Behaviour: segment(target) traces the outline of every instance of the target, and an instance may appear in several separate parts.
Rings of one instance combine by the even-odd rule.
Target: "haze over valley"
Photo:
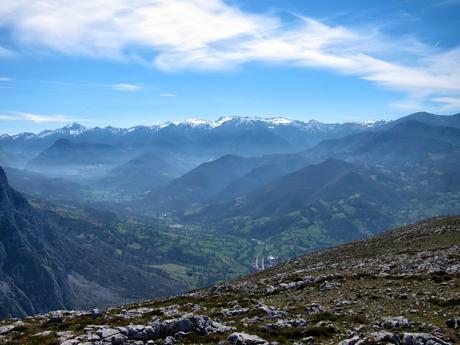
[[[45,311],[52,308],[91,308],[185,291],[258,270],[310,251],[369,236],[385,229],[440,215],[457,214],[460,210],[460,181],[458,177],[460,146],[460,115],[439,115],[416,113],[397,120],[366,123],[325,124],[317,121],[304,122],[281,118],[271,119],[229,117],[211,121],[192,120],[155,126],[141,126],[130,128],[89,128],[73,123],[56,130],[33,134],[3,135],[1,139],[4,199],[8,236],[17,236],[31,252],[38,250],[38,256],[22,257],[5,237],[2,241],[6,249],[6,258],[14,261],[18,271],[4,271],[12,296],[3,299],[4,315],[22,315]],[[31,260],[36,270],[44,269],[44,262],[52,261],[55,268],[44,275],[19,269],[21,260]],[[26,275],[41,276],[40,287],[24,292]],[[144,284],[132,289],[129,275],[141,275]],[[46,285],[58,283],[50,302],[39,296],[51,294]],[[44,230],[43,234],[34,230],[35,224]]]

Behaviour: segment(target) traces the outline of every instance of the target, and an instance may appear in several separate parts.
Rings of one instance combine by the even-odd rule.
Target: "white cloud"
[[[455,97],[442,97],[424,98],[426,97],[411,98],[398,102],[391,103],[390,106],[407,111],[419,111],[421,108],[425,111],[441,113],[445,113],[460,112],[460,96]]]
[[[131,59],[137,62],[154,64],[157,68],[168,71],[183,69],[195,69],[216,70],[229,69],[245,63],[256,61],[265,63],[286,64],[307,68],[324,68],[343,74],[355,76],[407,94],[409,101],[402,101],[400,105],[424,101],[434,98],[452,97],[460,93],[460,46],[446,51],[423,43],[412,37],[399,38],[383,36],[375,29],[356,29],[327,25],[311,18],[298,17],[297,22],[288,24],[275,15],[258,15],[245,12],[220,0],[94,0],[90,1],[52,0],[40,1],[16,0],[0,2],[0,26],[8,27],[20,44],[32,48],[48,48],[67,54],[77,54],[118,59]],[[129,84],[116,84],[112,88],[123,91],[139,91],[141,86]]]
[[[163,97],[175,97],[178,95],[171,93],[161,93],[160,96]]]
[[[112,90],[120,91],[135,92],[140,91],[144,89],[144,87],[136,84],[135,84],[120,83],[111,85]]]
[[[414,99],[409,98],[409,99],[402,100],[397,102],[394,102],[390,104],[391,107],[400,109],[406,111],[416,111],[420,109],[426,109],[425,105],[423,103],[422,99]]]
[[[23,113],[19,115],[22,119],[30,121],[37,123],[50,122],[66,122],[73,121],[75,120],[70,119],[63,115],[47,115],[28,113]]]
[[[98,56],[105,56],[119,58],[124,56],[124,50],[133,45],[140,45],[160,49],[169,49],[183,51],[203,47],[211,43],[233,38],[239,35],[257,35],[262,26],[270,25],[271,21],[264,17],[247,15],[225,4],[220,0],[100,0],[88,1],[54,0],[41,1],[17,0],[0,3],[0,23],[13,29],[20,42],[29,45],[34,44],[54,49],[69,54],[77,53]]]
[[[76,119],[63,115],[49,115],[29,113],[19,113],[15,114],[0,115],[0,120],[11,121],[30,121],[36,123],[56,122],[63,123],[71,122],[76,121],[88,121],[83,119]]]
[[[0,120],[8,121],[10,120],[12,121],[21,119],[19,117],[12,115],[0,115]]]
[[[431,101],[436,103],[440,103],[443,110],[448,111],[459,111],[460,109],[460,97],[435,97],[437,98],[432,98]]]

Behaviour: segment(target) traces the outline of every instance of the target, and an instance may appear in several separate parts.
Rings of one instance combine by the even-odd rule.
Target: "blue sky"
[[[228,0],[94,0],[90,2],[63,0],[30,1],[26,0],[7,0],[0,2],[0,132],[13,133],[61,127],[67,122],[76,121],[88,126],[129,126],[181,120],[193,117],[212,119],[228,115],[275,117],[280,116],[304,120],[315,119],[326,122],[361,121],[384,118],[394,118],[417,111],[428,111],[444,114],[460,113],[460,0],[414,0],[386,1]]]

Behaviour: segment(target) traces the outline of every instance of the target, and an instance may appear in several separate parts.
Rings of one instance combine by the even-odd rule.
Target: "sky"
[[[419,111],[427,111],[439,114],[460,113],[460,0],[313,1],[305,0],[101,0],[84,1],[64,0],[1,0],[0,5],[0,133],[36,132],[60,127],[70,122],[78,122],[88,127],[109,125],[121,127],[155,124],[192,118],[215,119],[226,115],[270,117],[285,117],[302,120],[314,119],[325,122],[363,121],[395,118]]]

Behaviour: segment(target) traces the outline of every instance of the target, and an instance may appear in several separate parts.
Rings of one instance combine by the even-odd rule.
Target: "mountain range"
[[[307,252],[370,236],[386,229],[410,223],[424,218],[460,214],[460,115],[439,115],[416,113],[397,120],[368,123],[325,124],[314,121],[305,122],[279,118],[271,119],[227,117],[215,121],[193,120],[150,127],[140,126],[127,129],[112,128],[88,128],[75,124],[37,134],[3,135],[0,139],[0,158],[3,163],[0,216],[4,238],[0,252],[0,281],[7,292],[1,302],[4,315],[25,315],[57,308],[104,306],[185,291],[261,269]],[[131,285],[136,276],[142,277],[143,284]],[[30,281],[40,287],[35,290],[23,282]],[[51,297],[41,298],[48,292]]]
[[[29,133],[22,133],[12,136],[5,134],[0,137],[0,146],[5,153],[15,156],[11,163],[22,165],[58,140],[65,139],[78,143],[104,144],[132,151],[133,156],[147,148],[161,154],[165,152],[184,154],[208,159],[226,154],[241,154],[246,156],[298,150],[309,147],[324,139],[341,137],[341,136],[383,126],[387,122],[327,124],[312,120],[307,122],[278,118],[271,119],[229,116],[221,118],[216,121],[209,121],[196,119],[150,126],[138,126],[129,128],[99,127],[87,128],[77,123],[72,123],[60,129],[43,131],[37,134]]]

